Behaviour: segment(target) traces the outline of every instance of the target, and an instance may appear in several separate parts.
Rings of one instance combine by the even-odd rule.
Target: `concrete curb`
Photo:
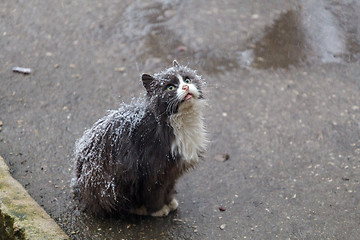
[[[29,239],[33,240],[38,239],[59,239],[63,240],[69,238],[54,221],[31,197],[19,182],[14,179],[10,174],[9,169],[1,155],[0,157],[0,239],[7,239],[11,240],[16,239]]]

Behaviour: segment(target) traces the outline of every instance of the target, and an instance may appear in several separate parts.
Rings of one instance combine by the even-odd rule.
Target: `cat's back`
[[[122,103],[118,109],[114,110],[110,110],[106,116],[98,120],[90,129],[86,130],[81,138],[75,143],[75,158],[84,160],[97,156],[101,155],[101,152],[105,152],[116,145],[120,145],[126,141],[129,141],[133,133],[138,127],[143,120],[147,112],[148,102],[144,99],[137,99],[128,104]]]

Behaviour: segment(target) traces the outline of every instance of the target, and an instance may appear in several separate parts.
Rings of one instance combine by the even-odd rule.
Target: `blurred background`
[[[0,153],[10,167],[12,175],[23,184],[30,194],[55,220],[72,239],[357,239],[360,234],[359,190],[360,170],[360,78],[360,0],[267,0],[184,1],[176,0],[140,1],[120,0],[88,1],[0,0]],[[121,102],[126,102],[144,93],[140,78],[142,73],[153,73],[171,66],[173,59],[198,71],[207,83],[206,97],[209,103],[206,119],[211,142],[205,159],[196,170],[190,172],[179,181],[177,189],[180,205],[177,211],[165,218],[134,217],[130,219],[98,219],[79,210],[69,187],[73,169],[72,154],[76,139],[109,109],[116,109]],[[13,72],[12,67],[31,67],[30,75]]]

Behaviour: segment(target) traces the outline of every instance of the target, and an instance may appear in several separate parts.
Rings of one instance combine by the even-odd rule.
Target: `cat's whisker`
[[[175,99],[171,102],[170,107],[170,114],[172,114],[177,110],[175,108],[179,107],[177,105],[179,104],[179,100],[177,98],[173,98]]]
[[[172,98],[169,103],[167,107],[165,112],[169,114],[170,115],[174,113],[177,110],[172,108],[178,107],[177,106],[179,102],[178,98],[176,96]]]

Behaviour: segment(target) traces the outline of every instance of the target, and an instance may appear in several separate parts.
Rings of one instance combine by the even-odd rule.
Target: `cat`
[[[156,217],[162,217],[177,209],[179,203],[174,197],[176,180],[186,172],[195,167],[203,156],[206,149],[207,140],[203,116],[203,111],[206,105],[203,93],[204,80],[193,70],[180,64],[174,59],[173,66],[155,75],[144,74],[140,77],[147,94],[129,104],[122,104],[118,110],[110,111],[108,115],[97,121],[90,129],[86,130],[81,138],[76,141],[74,155],[76,176],[73,180],[74,188],[76,194],[87,210],[98,216],[122,216],[127,214],[148,215]]]

